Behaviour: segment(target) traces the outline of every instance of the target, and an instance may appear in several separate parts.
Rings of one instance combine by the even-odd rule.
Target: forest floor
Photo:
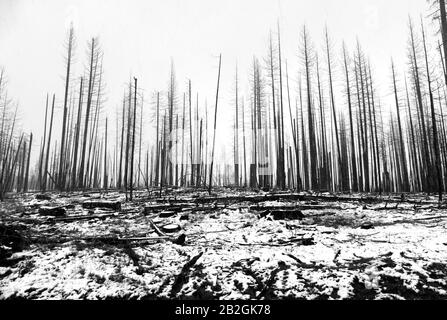
[[[245,299],[447,299],[447,205],[439,205],[436,198],[423,195],[391,196],[355,195],[254,193],[220,188],[211,198],[202,190],[173,190],[163,196],[145,191],[136,191],[133,201],[125,202],[125,194],[117,192],[59,193],[10,195],[10,199],[0,205],[0,299]]]

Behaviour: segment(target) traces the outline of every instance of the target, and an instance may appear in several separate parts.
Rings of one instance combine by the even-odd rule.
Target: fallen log
[[[38,200],[45,200],[43,201],[47,200],[47,201],[52,199],[52,197],[48,195],[42,194],[37,194],[36,196],[35,194],[35,199]]]
[[[232,196],[209,197],[205,197],[186,199],[156,199],[155,201],[161,203],[168,202],[172,204],[188,201],[195,204],[216,203],[248,202],[253,203],[259,203],[269,201],[280,201],[284,200],[305,202],[303,201],[343,202],[354,202],[370,204],[386,202],[391,203],[404,203],[421,205],[422,204],[433,204],[434,202],[418,200],[414,200],[397,198],[385,199],[381,197],[377,197],[367,196],[363,197],[353,196],[332,196],[316,195],[294,194],[267,194],[265,195]]]
[[[363,222],[365,223],[361,224],[360,228],[364,230],[374,229],[372,228],[374,228],[374,224],[370,222]]]
[[[279,241],[276,243],[238,243],[238,245],[245,246],[265,246],[278,247],[282,247],[286,245],[290,245],[295,244],[299,245],[308,246],[315,245],[314,238],[310,237],[308,238],[292,239],[288,241]]]
[[[52,222],[72,222],[84,220],[103,219],[109,218],[111,217],[115,217],[118,215],[115,213],[113,214],[91,215],[89,215],[75,216],[51,219],[48,222],[54,223]]]
[[[263,289],[261,291],[256,298],[258,299],[263,298],[269,299],[270,298],[269,293],[271,291],[273,284],[274,286],[275,279],[277,275],[280,271],[285,270],[288,268],[286,264],[282,261],[278,261],[278,267],[274,269],[271,273],[269,278],[265,284]]]
[[[346,209],[339,206],[321,205],[299,205],[295,206],[250,206],[249,209],[251,211],[255,211],[276,210],[282,210],[286,211],[295,210],[301,211],[318,210],[325,210],[329,209],[336,210],[341,210]]]
[[[144,214],[150,214],[154,212],[163,211],[172,211],[179,212],[183,210],[185,208],[191,208],[196,206],[195,204],[189,203],[179,203],[175,204],[154,204],[146,205],[144,209]]]
[[[163,211],[159,213],[159,217],[162,218],[168,218],[173,216],[177,214],[176,213],[175,211]]]
[[[158,235],[163,237],[167,237],[167,235],[162,231],[160,229],[153,221],[152,219],[148,219],[148,220],[152,227]]]
[[[187,283],[189,270],[193,267],[202,256],[204,252],[201,252],[201,253],[195,256],[182,267],[182,269],[175,279],[171,289],[170,296],[171,298],[175,298],[175,297],[179,291],[180,292],[184,284]]]
[[[301,211],[297,210],[269,210],[262,212],[260,215],[261,218],[264,218],[270,215],[272,216],[274,220],[301,220],[305,217]]]
[[[39,208],[38,213],[43,216],[61,217],[66,215],[66,209],[63,207],[55,207],[43,206]]]
[[[151,242],[170,241],[176,244],[182,245],[186,239],[186,234],[182,234],[177,237],[164,236],[158,237],[133,237],[121,238],[114,236],[107,236],[85,237],[62,237],[54,239],[46,237],[41,237],[31,238],[30,241],[31,243],[42,244],[58,244],[65,243],[73,241],[83,241],[91,243],[95,243],[96,242],[111,245],[124,245],[130,242],[137,242],[141,243],[146,242]]]
[[[441,215],[439,216],[438,216],[422,218],[411,219],[397,220],[389,222],[378,222],[374,225],[377,226],[387,226],[399,224],[408,224],[425,221],[438,220],[446,219],[447,217],[447,215]]]
[[[166,204],[168,205],[161,204],[160,206],[156,205],[146,206],[144,209],[144,214],[149,215],[147,214],[152,214],[155,212],[174,212],[176,213],[188,211],[189,212],[203,212],[219,210],[224,209],[228,206],[216,204],[211,206],[200,206],[197,204],[191,203],[185,204],[181,203],[179,204]]]
[[[119,211],[121,210],[121,202],[103,201],[87,201],[82,203],[82,207],[86,209],[92,209],[101,208],[114,210]]]
[[[309,264],[304,262],[298,258],[293,255],[289,253],[285,255],[293,259],[299,266],[300,267],[306,269],[314,269],[318,267],[318,265],[314,264]]]

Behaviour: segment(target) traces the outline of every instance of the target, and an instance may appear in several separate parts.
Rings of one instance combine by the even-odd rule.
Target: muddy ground
[[[36,194],[10,195],[10,199],[0,205],[0,299],[303,299],[447,299],[447,206],[438,204],[436,198],[423,195],[405,196],[381,196],[312,194],[284,194],[254,193],[222,189],[210,198],[205,191],[189,190],[173,190],[161,197],[154,192],[138,191],[132,202],[125,202],[125,194],[117,192],[97,192],[62,194]]]

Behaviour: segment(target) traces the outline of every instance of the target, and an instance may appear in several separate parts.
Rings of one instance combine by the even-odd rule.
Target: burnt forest
[[[129,62],[125,59],[110,63],[117,56],[100,32],[84,36],[88,29],[80,23],[66,23],[62,42],[49,37],[47,42],[39,44],[56,50],[55,59],[43,60],[37,55],[33,64],[52,64],[58,67],[42,74],[27,73],[37,88],[46,87],[31,103],[21,103],[29,88],[16,78],[14,68],[0,61],[0,299],[66,299],[70,300],[137,299],[278,300],[447,300],[447,69],[447,14],[444,0],[429,0],[418,15],[409,15],[404,5],[399,12],[406,37],[393,40],[405,56],[375,59],[370,40],[356,35],[355,25],[345,35],[355,41],[346,41],[328,24],[310,28],[305,21],[296,20],[292,29],[277,15],[261,35],[263,51],[258,54],[244,50],[243,64],[225,55],[225,41],[220,52],[206,52],[209,59],[201,62],[203,79],[183,75],[190,52],[177,53],[183,59],[169,58],[165,73],[128,67],[126,76],[110,79],[114,68]],[[148,41],[151,48],[171,57],[164,44],[135,36],[136,41]],[[6,46],[0,33],[0,49],[20,57],[20,43]],[[117,36],[114,40],[120,51],[138,50]],[[376,66],[379,62],[385,66],[385,78]],[[30,112],[33,121],[21,122]],[[158,88],[152,86],[151,78],[157,79]],[[290,50],[289,38],[297,44]]]

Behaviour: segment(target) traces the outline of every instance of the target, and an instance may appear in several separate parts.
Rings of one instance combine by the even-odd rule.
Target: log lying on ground
[[[194,257],[184,265],[181,271],[176,277],[173,284],[171,289],[170,296],[171,298],[175,298],[175,297],[179,291],[180,292],[184,284],[187,283],[189,270],[194,266],[203,254],[203,252],[202,252]]]
[[[44,216],[61,217],[65,216],[66,214],[66,209],[63,207],[57,207],[41,206],[38,211],[40,215]]]
[[[301,211],[316,210],[329,210],[327,209],[336,210],[341,210],[345,209],[339,206],[323,205],[299,205],[295,206],[291,205],[279,206],[263,206],[257,205],[255,206],[250,206],[249,209],[251,211],[256,211],[277,210],[297,210]]]
[[[162,231],[160,229],[153,221],[152,219],[148,219],[149,222],[152,227],[158,235],[163,237],[167,237],[167,235]]]
[[[181,234],[177,237],[164,236],[154,237],[126,237],[120,238],[116,236],[103,236],[81,237],[60,237],[56,238],[46,237],[35,237],[30,239],[30,243],[43,244],[60,244],[69,242],[74,241],[82,241],[90,243],[99,243],[111,245],[125,245],[132,242],[144,243],[148,242],[151,243],[155,243],[163,241],[170,241],[174,243],[179,245],[183,245],[186,240],[186,234]]]
[[[38,200],[51,200],[52,198],[51,196],[44,194],[37,194],[36,196],[35,194],[35,199]]]
[[[83,203],[82,202],[82,207],[86,209],[90,209],[101,208],[114,210],[119,211],[121,210],[121,202],[103,201],[87,201]]]
[[[147,204],[144,209],[144,213],[146,214],[150,214],[154,212],[163,211],[172,211],[179,212],[183,210],[185,208],[195,207],[197,205],[190,203],[177,203],[175,204]]]
[[[175,238],[167,236],[161,237],[129,237],[125,238],[111,237],[86,237],[78,239],[79,240],[89,242],[99,242],[107,244],[126,244],[130,242],[152,242],[167,241],[178,242],[183,238],[186,236],[184,234],[177,237]]]
[[[163,211],[159,213],[159,217],[162,218],[168,218],[173,216],[177,214],[176,213],[175,211]]]
[[[387,202],[390,203],[400,203],[417,204],[419,205],[424,203],[431,204],[435,202],[431,201],[413,200],[397,197],[387,198],[367,196],[363,197],[359,196],[339,196],[333,195],[329,196],[321,195],[313,195],[282,193],[276,194],[254,195],[208,197],[193,198],[183,199],[156,199],[155,201],[162,203],[168,202],[172,204],[188,201],[195,204],[216,203],[227,203],[242,202],[259,203],[269,201],[280,201],[284,200],[295,201],[311,201],[334,202],[356,202],[370,204]]]
[[[57,218],[49,220],[49,222],[72,222],[86,220],[101,219],[105,219],[110,217],[114,217],[117,215],[115,214],[100,214],[96,215],[89,215],[75,216],[71,216],[59,218]]]
[[[372,229],[374,228],[374,224],[370,222],[365,222],[361,224],[360,228],[366,230]]]
[[[312,237],[305,237],[301,238],[292,238],[288,240],[279,240],[278,242],[274,243],[238,243],[238,245],[245,246],[265,246],[278,247],[282,247],[286,245],[290,245],[294,244],[295,245],[310,246],[315,245],[314,238]]]
[[[166,204],[146,205],[144,210],[144,214],[151,214],[155,212],[174,212],[176,213],[185,211],[198,212],[202,211],[204,212],[209,211],[213,211],[221,209],[224,209],[228,206],[215,203],[214,205],[206,206],[200,206],[194,203],[185,203],[181,202],[176,204]],[[156,200],[159,201],[165,201],[163,200]]]
[[[304,215],[300,210],[296,210],[292,209],[293,210],[267,210],[260,213],[260,217],[263,218],[267,217],[268,215],[272,216],[274,220],[301,220],[305,217]]]

